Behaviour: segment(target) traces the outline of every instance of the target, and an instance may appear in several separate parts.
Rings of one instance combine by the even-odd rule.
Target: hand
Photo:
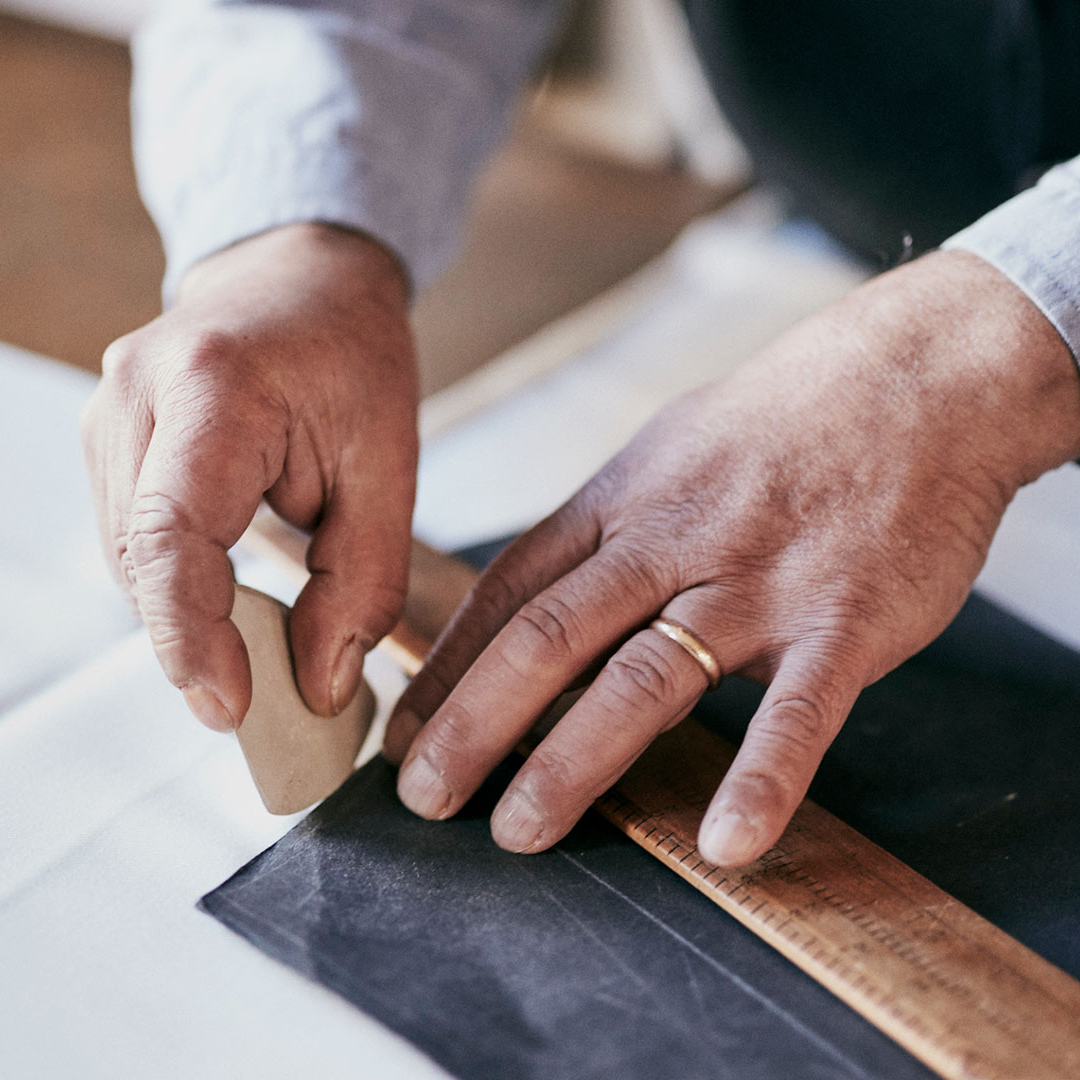
[[[392,257],[375,242],[355,233],[317,225],[294,225],[268,232],[214,255],[187,274],[174,309],[110,346],[103,359],[103,377],[83,416],[83,440],[106,552],[116,577],[137,603],[165,672],[206,726],[223,731],[238,727],[250,703],[250,670],[241,637],[229,619],[234,586],[227,552],[247,527],[262,497],[286,520],[315,533],[308,555],[310,578],[292,611],[290,632],[298,683],[310,707],[326,716],[341,710],[357,689],[365,652],[394,625],[403,604],[416,464],[416,381],[403,275]]]
[[[385,743],[388,758],[402,760],[398,791],[406,805],[425,818],[453,815],[563,690],[603,662],[591,686],[535,749],[500,800],[491,819],[494,839],[509,851],[538,852],[560,839],[594,799],[610,787],[656,735],[681,721],[707,686],[706,674],[688,652],[647,624],[661,614],[692,629],[716,655],[722,668],[769,685],[737,756],[705,815],[698,843],[703,857],[720,865],[745,865],[776,842],[860,691],[933,639],[951,620],[970,589],[1004,509],[1019,485],[1080,453],[1080,383],[1070,354],[1052,327],[1018,289],[975,256],[951,252],[932,255],[876,280],[791,331],[728,381],[708,385],[672,403],[568,503],[506,550],[484,574],[395,710]]]

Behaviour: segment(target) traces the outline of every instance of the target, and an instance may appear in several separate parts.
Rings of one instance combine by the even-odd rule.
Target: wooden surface
[[[943,1077],[958,1080],[1070,1080],[1080,1077],[1080,984],[824,810],[806,799],[776,846],[751,865],[738,870],[719,869],[698,856],[695,840],[703,813],[734,754],[734,748],[689,719],[656,740],[594,808],[632,839]],[[414,543],[408,612],[388,646],[415,671],[436,631],[445,624],[475,579],[475,572],[451,558]],[[265,547],[294,566],[302,566],[303,538],[293,531],[289,538],[264,518],[257,528]]]
[[[163,258],[156,232],[138,197],[129,147],[128,92],[130,65],[126,48],[117,44],[0,15],[0,339],[96,371],[103,351],[112,339],[152,318],[158,311]]]

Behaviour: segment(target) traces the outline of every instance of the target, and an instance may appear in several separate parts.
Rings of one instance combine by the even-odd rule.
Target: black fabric
[[[203,907],[264,951],[331,989],[410,1040],[453,1074],[462,1078],[671,1080],[886,1077],[904,1080],[931,1076],[924,1068],[660,864],[601,821],[589,819],[554,851],[533,857],[511,856],[494,847],[486,820],[495,798],[489,791],[451,823],[426,823],[414,817],[396,800],[393,771],[381,758],[370,764],[288,836],[203,900]]]
[[[925,1069],[670,872],[598,820],[586,820],[556,851],[532,858],[503,854],[490,840],[486,817],[505,774],[454,822],[429,824],[410,815],[395,799],[392,770],[380,759],[367,767],[280,842],[203,900],[205,909],[270,954],[332,989],[409,1039],[458,1077],[617,1078],[628,1080],[710,1077],[923,1077]],[[813,793],[820,802],[1069,972],[1080,977],[1080,792],[1080,657],[976,597],[940,640],[865,693],[818,775]],[[699,706],[698,717],[737,741],[760,696],[760,687],[731,678]]]
[[[695,43],[719,102],[750,151],[760,176],[788,188],[798,207],[875,265],[892,264],[903,254],[928,250],[1032,182],[1048,164],[1080,154],[1080,6],[1073,0],[912,0],[890,4],[861,0],[684,0]]]

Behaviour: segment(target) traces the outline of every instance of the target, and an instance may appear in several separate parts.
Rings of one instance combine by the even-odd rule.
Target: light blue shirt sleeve
[[[556,30],[565,4],[559,0],[303,0],[255,3],[238,0],[175,0],[162,5],[134,40],[133,120],[136,163],[142,195],[163,237],[167,260],[164,296],[170,303],[182,274],[197,261],[245,237],[296,221],[320,221],[363,230],[377,237],[399,255],[419,288],[443,270],[456,251],[472,180],[505,131],[522,84]]]
[[[1076,358],[1080,361],[1080,157],[1049,170],[1035,186],[1004,203],[946,241],[943,248],[966,250],[979,256],[1001,271],[1030,297],[1056,328]]]

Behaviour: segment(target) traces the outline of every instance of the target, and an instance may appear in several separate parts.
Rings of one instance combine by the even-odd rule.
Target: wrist
[[[916,399],[919,415],[955,428],[974,459],[969,464],[987,471],[1007,497],[1045,472],[1080,456],[1080,378],[1074,358],[1055,328],[1021,289],[988,263],[964,251],[935,252],[879,278],[856,292],[871,302],[868,332],[893,346],[880,351],[893,363],[905,393]]]
[[[363,285],[375,289],[389,301],[407,305],[410,293],[410,280],[403,263],[393,251],[371,235],[344,227],[316,222],[297,222],[275,228],[237,242],[206,257],[188,269],[181,279],[177,291],[177,304],[183,304],[202,295],[215,292],[237,281],[257,280],[280,274],[314,274],[316,281],[325,270],[338,277],[341,284]],[[348,276],[345,282],[340,277],[342,273]]]

